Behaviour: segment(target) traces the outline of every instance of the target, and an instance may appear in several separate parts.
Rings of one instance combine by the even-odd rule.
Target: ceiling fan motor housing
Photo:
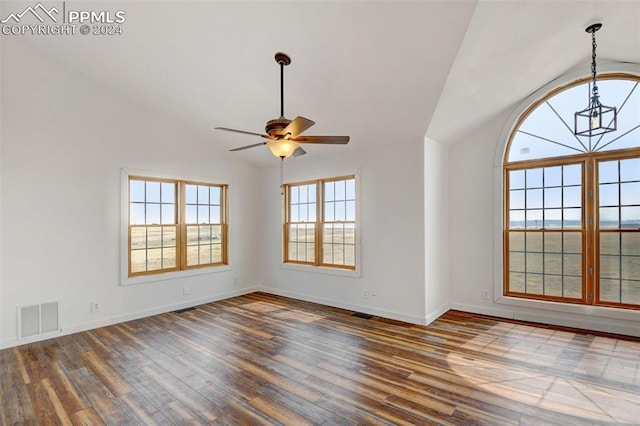
[[[286,127],[292,121],[284,117],[279,117],[279,118],[268,121],[266,125],[265,130],[267,134],[274,137],[279,136],[281,131]]]

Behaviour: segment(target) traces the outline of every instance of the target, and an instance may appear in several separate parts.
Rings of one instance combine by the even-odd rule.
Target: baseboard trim
[[[250,287],[200,298],[174,304],[169,304],[154,308],[118,316],[103,318],[98,320],[71,325],[66,326],[62,325],[60,331],[18,340],[17,338],[6,339],[0,342],[0,349],[5,349],[30,343],[33,343],[67,335],[134,320],[187,308],[252,293],[260,290],[260,287]]]

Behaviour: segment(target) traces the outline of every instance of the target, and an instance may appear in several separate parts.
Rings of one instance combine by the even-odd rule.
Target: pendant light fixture
[[[575,113],[574,124],[574,134],[577,136],[588,137],[599,136],[609,132],[615,131],[617,127],[617,111],[616,107],[611,107],[601,104],[596,79],[596,38],[595,33],[602,27],[602,23],[596,23],[587,27],[585,31],[592,34],[592,55],[591,70],[592,76],[590,101],[587,108]]]

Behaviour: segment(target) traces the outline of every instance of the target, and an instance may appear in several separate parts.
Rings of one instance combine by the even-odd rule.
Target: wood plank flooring
[[[0,423],[4,425],[25,424],[101,425],[133,424],[332,425],[446,424],[451,425],[587,425],[640,424],[640,340],[600,336],[450,312],[426,327],[377,318],[367,320],[351,316],[351,312],[261,293],[252,294],[201,306],[187,312],[166,314],[0,351]]]

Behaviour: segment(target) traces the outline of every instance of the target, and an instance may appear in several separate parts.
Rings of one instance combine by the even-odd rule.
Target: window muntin
[[[511,135],[505,156],[504,221],[504,294],[509,296],[640,309],[640,194],[640,78],[630,75],[612,74],[601,77],[600,91],[606,98],[603,103],[618,106],[618,131],[591,138],[578,138],[573,135],[573,114],[588,98],[591,88],[587,79],[554,91],[525,111]]]
[[[129,277],[202,267],[226,264],[226,185],[210,184],[140,177],[129,177],[129,264],[128,273]]]
[[[356,263],[356,188],[355,175],[335,178],[289,184],[285,185],[285,212],[284,237],[285,241],[284,262],[350,269],[355,269]]]

